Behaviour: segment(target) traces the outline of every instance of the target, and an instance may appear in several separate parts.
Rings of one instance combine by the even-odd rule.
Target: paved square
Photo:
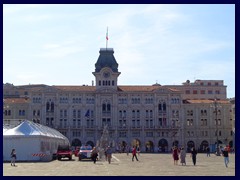
[[[140,154],[138,163],[137,161],[132,162],[132,157],[130,153],[128,156],[125,153],[123,154],[113,154],[112,163],[110,164],[104,160],[103,161],[99,161],[95,164],[89,160],[78,161],[78,159],[74,157],[72,161],[64,160],[60,161],[56,160],[49,162],[16,162],[17,167],[12,167],[9,162],[7,163],[3,163],[3,176],[235,176],[235,154],[230,154],[230,162],[228,168],[225,167],[224,162],[224,158],[221,156],[216,156],[212,153],[210,157],[206,157],[206,154],[198,154],[196,166],[194,167],[189,153],[186,159],[187,165],[185,166],[180,165],[180,160],[178,165],[174,165],[173,160],[171,154]]]

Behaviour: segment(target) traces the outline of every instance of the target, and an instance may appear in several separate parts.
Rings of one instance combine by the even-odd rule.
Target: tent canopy
[[[3,128],[3,135],[6,136],[11,135],[9,136],[15,135],[32,136],[45,136],[58,138],[62,139],[66,139],[66,137],[56,130],[49,127],[26,120],[19,125],[18,126],[11,129],[6,129],[5,125]]]

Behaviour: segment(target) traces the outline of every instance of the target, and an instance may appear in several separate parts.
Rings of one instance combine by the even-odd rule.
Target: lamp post
[[[220,110],[218,110],[221,106],[217,103],[217,99],[215,97],[213,105],[215,115],[216,125],[216,137],[217,135],[216,139],[217,137],[216,141],[217,139],[216,146],[216,155],[219,156],[220,156],[219,141],[218,133],[219,135],[218,130],[218,118],[217,120],[218,112]]]

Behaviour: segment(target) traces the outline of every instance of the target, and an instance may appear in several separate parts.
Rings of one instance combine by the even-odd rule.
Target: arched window
[[[76,110],[74,108],[73,113],[73,117],[76,118]]]
[[[163,111],[166,111],[166,103],[163,103]]]
[[[51,112],[54,112],[54,104],[55,103],[51,102]]]
[[[46,111],[49,111],[50,109],[50,103],[48,101],[46,104]],[[61,99],[60,100],[61,102]]]
[[[162,104],[159,104],[158,106],[158,110],[160,110],[161,112],[162,108]]]
[[[135,118],[135,110],[133,110],[132,113],[132,118]]]
[[[107,104],[107,111],[111,111],[111,105],[109,104]]]
[[[103,104],[102,107],[102,111],[106,111],[106,104]]]

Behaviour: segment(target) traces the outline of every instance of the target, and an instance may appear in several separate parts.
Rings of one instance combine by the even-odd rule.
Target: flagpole
[[[107,51],[108,39],[108,27],[107,27],[106,40],[106,49]]]

